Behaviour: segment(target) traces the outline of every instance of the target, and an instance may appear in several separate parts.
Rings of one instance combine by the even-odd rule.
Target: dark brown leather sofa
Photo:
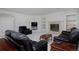
[[[5,35],[8,40],[9,41],[14,45],[17,51],[47,51],[47,41],[43,40],[42,40],[38,42],[34,41],[30,39],[25,35],[21,33],[10,30],[7,30],[5,33]]]
[[[79,30],[77,29],[74,30],[69,32],[67,31],[62,31],[62,32],[59,36],[55,36],[53,41],[51,45],[51,50],[54,51],[52,50],[61,51],[74,51],[78,50],[79,38]]]

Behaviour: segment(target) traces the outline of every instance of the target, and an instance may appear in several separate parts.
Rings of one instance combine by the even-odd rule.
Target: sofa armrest
[[[12,43],[13,43],[16,48],[20,48],[21,51],[24,51],[24,46],[19,44],[16,42],[11,38],[7,36],[5,37]]]

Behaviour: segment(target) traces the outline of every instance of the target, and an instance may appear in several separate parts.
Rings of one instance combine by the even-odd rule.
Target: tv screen
[[[31,26],[37,26],[37,22],[31,22]]]

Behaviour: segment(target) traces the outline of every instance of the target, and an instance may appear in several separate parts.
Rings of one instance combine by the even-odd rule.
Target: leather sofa
[[[54,38],[54,42],[55,41],[59,44],[63,42],[63,41],[68,42],[69,42],[70,37],[68,36],[70,36],[70,32],[68,31],[62,31],[60,35],[59,36],[55,36]]]
[[[14,44],[18,51],[47,51],[47,41],[42,40],[38,42],[34,41],[30,39],[25,35],[21,33],[9,30],[8,29],[5,33],[6,38],[13,44]]]
[[[79,39],[79,30],[77,29],[76,29],[72,31],[62,31],[62,32],[59,36],[55,36],[54,38],[54,42],[51,44],[55,43],[55,45],[59,45],[59,46],[64,43],[68,43],[74,45],[76,45],[76,51],[78,49]]]
[[[19,26],[19,32],[26,35],[31,34],[32,34],[32,30],[31,30],[25,26]]]
[[[77,29],[75,30],[70,32],[66,31],[62,31],[62,32],[59,36],[55,36],[54,39],[55,40],[57,40],[63,42],[63,41],[73,43],[77,44],[79,40],[79,30]],[[64,32],[66,33],[63,33]]]

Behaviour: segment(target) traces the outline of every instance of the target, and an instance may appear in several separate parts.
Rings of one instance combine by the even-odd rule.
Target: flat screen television
[[[37,26],[38,26],[37,22],[31,22],[31,26],[32,30],[37,30]]]
[[[31,26],[37,26],[37,22],[31,22]]]

